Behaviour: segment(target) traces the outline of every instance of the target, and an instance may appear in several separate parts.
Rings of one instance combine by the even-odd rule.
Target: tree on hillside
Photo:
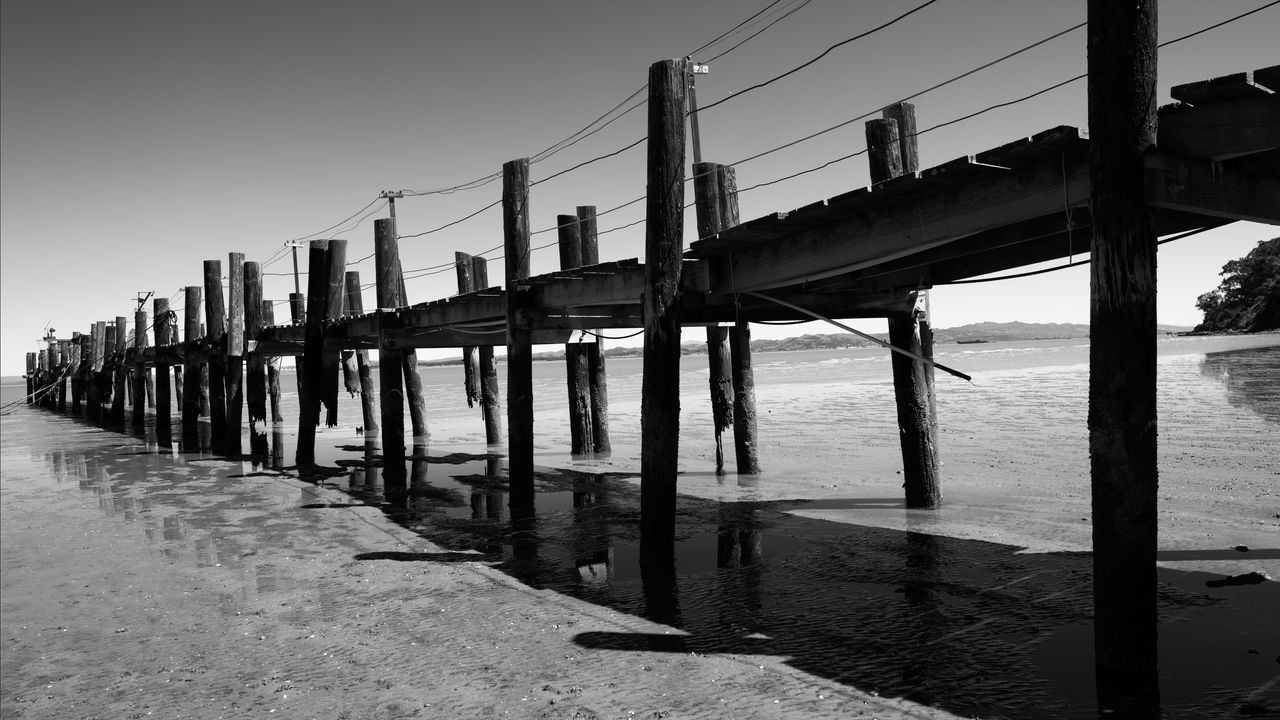
[[[1195,304],[1204,314],[1204,321],[1197,327],[1196,331],[1230,331],[1253,332],[1280,328],[1280,237],[1261,242],[1243,258],[1226,263],[1221,271],[1222,281],[1217,289],[1199,296]]]

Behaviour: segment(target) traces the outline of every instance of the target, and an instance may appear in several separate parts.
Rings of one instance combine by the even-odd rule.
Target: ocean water
[[[1087,414],[1087,340],[937,346],[936,360],[973,375],[972,384],[938,373],[937,392],[945,506],[941,511],[908,511],[902,506],[899,451],[888,354],[870,349],[759,354],[754,359],[762,474],[716,476],[704,357],[682,360],[677,565],[667,574],[644,573],[638,563],[640,359],[609,360],[611,457],[571,458],[563,363],[535,363],[534,383],[539,494],[534,518],[511,518],[506,509],[502,448],[486,447],[479,409],[465,406],[460,367],[422,368],[431,438],[411,459],[408,498],[387,498],[377,469],[381,458],[356,435],[359,404],[343,402],[337,427],[318,432],[317,455],[333,471],[315,482],[350,493],[354,505],[380,506],[388,518],[451,550],[483,552],[487,561],[523,582],[660,623],[673,631],[651,634],[588,632],[574,638],[582,649],[784,657],[791,666],[827,681],[929,704],[961,715],[1004,718],[1095,717],[1092,662]],[[1274,459],[1280,425],[1280,336],[1168,338],[1159,340],[1161,698],[1168,717],[1227,717],[1280,711],[1273,660],[1280,654],[1276,585],[1210,589],[1209,581],[1258,569],[1280,578],[1280,466]],[[120,436],[67,420],[85,449],[68,453],[64,438],[44,440],[20,428],[25,408],[2,418],[4,454],[46,466],[50,475],[78,476],[76,468],[112,463],[113,505],[162,507],[167,496],[147,489],[173,465],[213,462],[209,455],[161,452],[150,436],[131,440],[141,460],[121,459]],[[290,474],[297,397],[285,392],[281,462],[243,463],[245,475]],[[207,516],[177,514],[174,538],[199,535]],[[79,490],[93,493],[98,482],[86,471]]]

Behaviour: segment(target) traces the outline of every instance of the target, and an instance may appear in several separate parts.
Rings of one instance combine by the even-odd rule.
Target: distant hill
[[[934,330],[934,345],[957,342],[970,343],[1085,338],[1089,337],[1089,325],[1083,324],[1006,322],[1006,323],[985,322]],[[752,352],[770,352],[850,348],[872,346],[870,342],[850,333],[808,334],[788,338],[752,340]],[[606,357],[640,357],[643,353],[642,347],[612,347],[605,350]],[[706,354],[705,340],[682,343],[682,355]],[[1157,333],[1162,334],[1190,331],[1190,326],[1157,325]],[[550,360],[563,358],[562,350],[535,354],[534,360]],[[882,340],[887,340],[887,333],[873,335]],[[457,361],[433,361],[433,363],[450,364]]]

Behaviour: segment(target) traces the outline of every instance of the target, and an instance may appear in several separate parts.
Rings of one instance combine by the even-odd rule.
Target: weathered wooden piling
[[[603,352],[603,342],[598,336],[586,344],[591,414],[593,452],[598,455],[607,455],[611,453],[611,443],[609,432],[607,380],[605,358]],[[578,219],[581,244],[581,265],[588,266],[599,264],[596,206],[577,206],[576,213]]]
[[[60,367],[57,380],[58,386],[57,394],[58,400],[58,405],[57,409],[62,412],[66,412],[67,408],[67,396],[68,380],[73,367],[70,350],[70,342],[66,340],[58,341],[60,361]]]
[[[379,398],[381,414],[382,449],[384,460],[383,475],[400,481],[406,476],[405,461],[404,406],[403,375],[398,370],[402,365],[400,351],[385,334],[386,330],[399,328],[397,318],[390,311],[395,307],[399,289],[397,279],[400,275],[395,219],[381,218],[374,221],[375,243],[376,296],[378,308],[379,326],[383,333],[379,340]]]
[[[1122,3],[1088,1],[1088,96],[1090,211],[1092,220],[1089,427],[1093,524],[1094,617],[1095,656],[1099,711],[1122,717],[1159,717],[1159,686],[1157,668],[1157,543],[1156,258],[1157,238],[1151,210],[1147,207],[1145,157],[1157,144],[1157,1],[1150,0]]]
[[[185,286],[183,342],[185,354],[183,380],[184,388],[180,401],[182,407],[181,440],[183,452],[199,452],[199,419],[201,415],[201,353],[198,342],[200,336],[200,313],[202,298],[202,288],[198,286]]]
[[[267,374],[267,394],[269,401],[273,434],[277,428],[284,420],[280,409],[280,401],[279,358],[266,358]],[[272,302],[264,299],[261,303],[261,322],[265,327],[275,326],[274,311],[274,306]],[[274,455],[275,444],[272,445]]]
[[[565,355],[571,447],[571,454],[580,455],[592,452],[594,445],[592,434],[589,359],[583,344],[570,342],[565,345]],[[575,215],[557,215],[559,257],[561,270],[569,270],[582,266],[582,243],[578,217]]]
[[[347,240],[335,239],[329,241],[326,251],[327,267],[327,287],[324,311],[324,319],[327,324],[340,320],[344,313],[346,286],[345,281]],[[340,361],[340,352],[325,350],[322,361],[324,389],[322,400],[327,410],[325,422],[327,427],[336,427],[338,416]]]
[[[170,447],[172,443],[172,428],[171,424],[172,404],[172,392],[169,367],[166,357],[171,336],[171,321],[168,298],[154,298],[153,303],[155,345],[156,413],[155,421],[157,442],[161,447]]]
[[[377,410],[374,405],[374,390],[367,350],[360,349],[355,352],[358,385],[361,402],[363,424],[362,431],[367,442],[376,440],[380,429]],[[360,275],[358,271],[346,271],[345,276],[345,314],[349,316],[358,316],[364,314]]]
[[[935,508],[941,504],[938,432],[933,368],[931,364],[894,352],[891,359],[901,449],[906,505],[912,508]],[[865,123],[872,183],[879,183],[916,170],[918,166],[914,105],[900,102],[884,110],[883,117]],[[909,316],[888,317],[889,343],[926,359],[932,359],[932,336],[926,305],[922,296],[915,312]]]
[[[128,320],[127,316],[117,316],[115,320],[115,330],[111,347],[112,375],[114,387],[111,406],[110,419],[111,424],[122,431],[125,426],[125,416],[126,396],[128,384],[128,370],[124,355],[127,344]]]
[[[133,364],[132,429],[136,432],[141,432],[145,430],[146,386],[146,374],[147,368],[143,352],[146,345],[146,339],[149,328],[148,323],[148,313],[144,310],[138,309],[135,313],[134,321]]]
[[[212,452],[224,455],[227,445],[227,343],[226,309],[222,284],[222,263],[218,260],[205,260],[204,266],[205,338],[208,355],[206,366],[208,370],[208,401],[210,424],[210,440]]]
[[[480,399],[480,386],[479,367],[477,355],[477,347],[472,345],[462,347],[462,360],[464,372],[464,391],[468,406],[473,408]],[[467,253],[455,251],[455,268],[457,284],[459,294],[471,293],[477,290],[473,275],[474,257]]]
[[[718,475],[724,473],[723,432],[731,426],[733,421],[733,394],[732,373],[727,329],[713,325],[706,328],[706,336],[708,351],[709,385],[716,455],[716,471]],[[699,237],[709,237],[726,228],[721,217],[719,163],[695,162],[693,166],[694,177],[695,209]]]
[[[757,416],[754,392],[754,376],[750,345],[750,328],[748,322],[740,321],[728,330],[733,391],[733,420],[737,472],[741,475],[759,474],[761,470],[758,460],[757,427]]]
[[[29,351],[26,355],[26,372],[25,376],[26,382],[26,403],[30,405],[35,403],[35,378],[37,366],[37,354]]]
[[[256,339],[263,327],[263,299],[261,267],[258,262],[246,261],[243,267],[244,299],[244,335],[246,344],[245,371],[246,404],[249,421],[250,453],[256,457],[266,456],[270,452],[266,414],[266,398],[267,390],[264,357],[261,353],[248,350],[247,344],[250,339]]]
[[[477,347],[481,407],[486,431],[486,441],[488,445],[502,444],[503,438],[501,400],[496,362],[492,345],[481,345]],[[488,262],[484,257],[476,256],[472,258],[472,278],[478,291],[489,287],[488,270]]]
[[[226,348],[226,425],[223,454],[233,458],[239,458],[243,452],[243,424],[244,390],[243,383],[245,344],[245,324],[244,253],[230,252],[228,258],[228,294]]]
[[[642,565],[661,566],[673,564],[679,434],[679,373],[681,334],[678,297],[682,263],[686,96],[689,79],[688,62],[680,60],[666,60],[651,65],[649,72],[645,270],[643,370],[641,413],[641,529],[640,558]]]
[[[299,396],[299,427],[295,459],[300,467],[315,465],[315,433],[320,420],[320,412],[326,379],[323,327],[328,299],[329,261],[327,249],[328,240],[312,240],[309,248],[307,306],[306,311],[304,357],[307,370]],[[331,378],[336,384],[336,375]],[[332,367],[336,373],[336,362]]]
[[[533,471],[534,431],[531,331],[517,320],[518,310],[529,305],[528,290],[520,285],[530,276],[529,181],[529,160],[525,158],[506,162],[503,167],[503,190],[502,199],[504,230],[508,378],[507,387],[508,442],[509,504],[511,508],[531,508],[534,503]]]
[[[305,325],[306,315],[306,295],[298,292],[289,293],[289,302],[291,323],[295,326]],[[301,354],[294,357],[296,389],[298,397],[302,397],[304,391],[305,359]]]

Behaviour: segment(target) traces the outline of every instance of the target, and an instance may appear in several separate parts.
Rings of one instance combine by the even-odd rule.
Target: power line
[[[812,0],[804,0],[797,5],[773,20],[762,28],[728,49],[719,53],[706,61],[708,64],[717,60],[732,52],[788,17],[809,4]]]
[[[771,78],[763,82],[744,88],[708,105],[699,108],[699,112],[704,112],[749,92],[765,87],[800,71],[814,64],[836,49],[887,28],[915,13],[921,11],[939,0],[927,0],[924,3],[876,27],[832,45],[817,56],[794,68]]]

